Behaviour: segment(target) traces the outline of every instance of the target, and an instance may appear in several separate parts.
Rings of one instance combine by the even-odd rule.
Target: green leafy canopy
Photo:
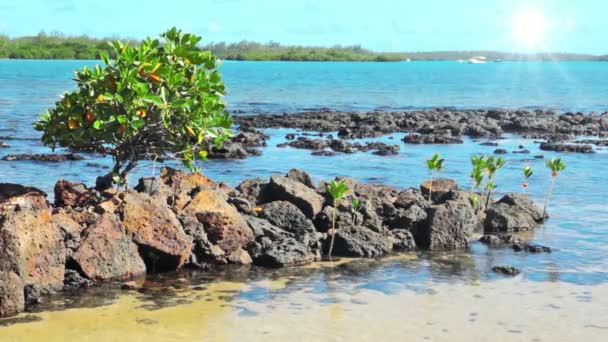
[[[349,189],[349,188],[345,181],[343,180],[339,181],[333,180],[327,186],[327,190],[332,197],[334,201],[336,201],[342,199],[343,197]]]
[[[140,160],[148,158],[177,158],[190,168],[194,168],[196,157],[204,159],[211,144],[220,144],[231,135],[232,120],[226,110],[222,98],[226,93],[218,68],[218,60],[208,51],[203,51],[197,46],[202,38],[173,28],[160,35],[161,39],[145,39],[139,46],[131,47],[118,41],[111,43],[113,61],[106,54],[102,53],[103,66],[85,67],[75,74],[77,89],[68,93],[35,124],[35,128],[43,132],[42,143],[53,148],[59,146],[77,150],[93,151],[112,155],[115,161],[114,171],[118,172],[125,163],[133,164]]]
[[[440,173],[443,169],[443,165],[444,159],[441,159],[440,155],[436,152],[431,159],[426,160],[426,162],[427,166],[430,171],[436,170]]]
[[[555,178],[561,170],[562,172],[566,167],[565,163],[563,162],[561,158],[553,158],[553,159],[546,162],[546,166],[552,171],[552,174]]]

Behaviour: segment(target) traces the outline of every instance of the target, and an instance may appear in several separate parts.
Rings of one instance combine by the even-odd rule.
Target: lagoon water
[[[608,152],[599,148],[596,154],[562,154],[540,151],[536,143],[511,134],[498,141],[499,147],[512,151],[523,145],[531,154],[506,154],[507,166],[497,175],[498,192],[519,191],[521,168],[526,164],[536,169],[528,190],[536,201],[541,202],[550,177],[542,159],[534,159],[533,155],[561,156],[569,167],[559,176],[549,210],[552,219],[536,231],[523,236],[533,242],[553,247],[554,252],[535,255],[489,248],[474,242],[470,250],[451,253],[418,253],[381,261],[357,261],[340,266],[317,265],[310,268],[282,271],[240,270],[213,276],[190,275],[178,294],[168,296],[169,306],[141,294],[122,293],[118,290],[98,290],[96,304],[62,295],[33,313],[20,315],[17,324],[0,325],[0,340],[35,340],[46,331],[58,334],[63,331],[81,341],[96,335],[99,340],[190,340],[195,339],[234,340],[245,335],[281,339],[292,331],[308,335],[309,340],[361,338],[382,332],[396,338],[415,334],[414,339],[443,340],[447,334],[463,340],[501,335],[506,340],[606,340],[608,335],[608,207],[606,201],[608,170]],[[229,91],[229,107],[243,115],[260,112],[278,113],[328,108],[339,110],[399,110],[445,106],[464,108],[552,108],[558,111],[608,112],[608,63],[500,63],[473,65],[451,62],[353,63],[225,62],[221,69]],[[399,187],[416,186],[427,177],[423,160],[438,151],[447,159],[444,176],[456,179],[464,187],[468,187],[469,158],[474,154],[491,154],[494,148],[466,138],[464,145],[406,145],[400,141],[404,133],[372,139],[400,145],[401,153],[395,157],[360,153],[330,157],[310,156],[310,151],[276,147],[291,130],[275,129],[266,131],[271,137],[261,156],[235,161],[211,161],[202,165],[204,174],[234,186],[245,178],[270,176],[297,167],[310,172],[315,181],[346,174],[360,181],[383,183]],[[0,140],[12,146],[0,149],[0,157],[9,153],[50,152],[38,142],[39,133],[30,128],[39,113],[56,101],[63,91],[73,88],[72,71],[91,61],[20,61],[0,60]],[[50,193],[58,177],[93,184],[95,177],[105,172],[110,160],[87,154],[84,161],[51,164],[0,161],[0,182],[21,183],[38,187]],[[490,272],[492,266],[506,264],[521,268],[522,274],[512,281]],[[142,162],[131,179],[153,174],[151,164]],[[206,287],[201,296],[194,288],[198,286]]]

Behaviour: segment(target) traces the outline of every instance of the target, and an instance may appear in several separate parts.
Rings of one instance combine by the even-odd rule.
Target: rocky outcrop
[[[544,219],[542,210],[525,195],[516,193],[506,195],[497,202],[490,206],[486,211],[486,217],[484,227],[486,233],[500,233],[524,231],[534,229],[540,223],[542,223]]]
[[[449,250],[467,247],[474,228],[483,224],[488,233],[531,229],[543,219],[540,211],[527,197],[517,194],[506,195],[486,211],[484,207],[475,212],[468,203],[468,192],[459,190],[454,180],[442,179],[434,180],[432,200],[425,199],[431,185],[426,183],[419,188],[399,189],[384,185],[360,183],[351,178],[337,177],[350,187],[341,200],[334,203],[327,192],[327,182],[320,182],[315,189],[311,176],[300,170],[290,170],[286,176],[275,175],[267,179],[244,180],[236,189],[213,181],[199,173],[187,174],[171,168],[163,168],[158,179],[142,178],[135,189],[122,192],[114,190],[99,192],[79,183],[61,181],[56,185],[57,200],[54,209],[46,200],[46,195],[38,189],[0,183],[0,315],[10,315],[19,312],[45,294],[61,289],[72,290],[110,279],[127,279],[150,272],[173,271],[186,266],[206,269],[224,264],[252,264],[269,267],[281,267],[301,265],[320,260],[329,251],[335,214],[335,239],[333,255],[337,257],[379,257],[390,253],[417,250]],[[532,253],[551,251],[546,247],[527,243],[518,238],[503,235],[482,237],[482,241],[493,246],[511,246],[514,250]],[[356,197],[361,205],[354,209],[351,203]]]
[[[388,112],[377,111],[364,113],[360,112],[339,112],[331,111],[309,112],[279,115],[263,114],[256,115],[236,116],[235,121],[242,128],[275,128],[280,127],[325,132],[338,131],[341,138],[354,138],[373,137],[396,132],[414,132],[424,135],[433,135],[433,138],[418,138],[424,140],[435,141],[437,137],[456,137],[462,135],[468,135],[472,137],[495,137],[504,132],[531,134],[538,136],[547,136],[597,135],[608,131],[608,113],[587,115],[580,113],[571,113],[557,114],[549,110],[510,110],[502,109],[480,110],[458,110],[450,108],[436,108],[427,110]]]

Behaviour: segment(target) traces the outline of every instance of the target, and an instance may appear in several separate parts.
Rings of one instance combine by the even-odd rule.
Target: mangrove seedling
[[[334,180],[327,185],[327,192],[331,195],[333,202],[332,222],[330,247],[328,252],[328,256],[330,260],[332,254],[336,231],[335,227],[337,206],[337,202],[344,197],[344,196],[349,189],[348,184],[347,186],[346,181],[342,180],[338,181]]]
[[[546,194],[544,207],[543,212],[543,217],[545,217],[548,204],[551,195],[554,187],[555,181],[560,171],[563,171],[566,167],[565,163],[563,162],[561,158],[554,158],[551,160],[546,162],[546,166],[551,170],[551,180]]]
[[[486,209],[489,205],[492,193],[493,190],[497,187],[494,181],[495,177],[497,171],[503,167],[506,163],[506,161],[500,157],[496,158],[492,157],[488,157],[486,160],[486,171],[488,174],[488,178],[485,187],[487,191],[486,205]]]
[[[432,203],[432,195],[434,178],[434,176],[433,178],[435,170],[438,174],[443,170],[443,165],[444,159],[441,159],[440,155],[436,152],[431,159],[426,160],[427,168],[429,169],[430,173],[430,182],[428,198],[429,203]]]
[[[480,156],[473,156],[471,159],[472,166],[472,170],[470,175],[472,182],[469,198],[469,201],[472,207],[476,210],[479,203],[479,197],[474,192],[480,187],[483,182],[484,178],[484,173],[486,166],[486,157]]]
[[[357,218],[356,214],[359,210],[360,206],[360,202],[359,198],[356,197],[352,199],[351,205],[351,209],[352,217],[354,225],[357,225]]]
[[[523,174],[524,178],[522,184],[522,193],[525,193],[526,189],[528,186],[528,179],[533,175],[533,171],[531,167],[529,166],[525,166],[522,171],[523,171]]]

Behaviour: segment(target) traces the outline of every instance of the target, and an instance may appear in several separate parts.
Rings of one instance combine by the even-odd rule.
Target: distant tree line
[[[523,60],[544,61],[608,61],[608,55],[599,56],[586,54],[558,53],[525,54],[490,51],[448,51],[389,53],[376,52],[365,49],[358,45],[350,46],[316,47],[294,46],[285,46],[275,42],[261,43],[246,41],[235,43],[218,42],[200,46],[206,50],[210,50],[219,58],[227,60],[276,61],[366,61],[391,62],[407,60],[442,61],[466,60],[474,56],[485,56],[488,60],[517,61]],[[100,59],[102,50],[112,56],[113,51],[107,42],[115,40],[107,38],[99,39],[84,36],[67,36],[57,32],[49,33],[41,32],[35,36],[12,38],[0,34],[0,58],[23,59]],[[138,45],[138,41],[128,39],[130,45]]]
[[[404,59],[402,53],[381,53],[375,52],[365,49],[358,45],[350,46],[316,47],[294,46],[284,46],[275,42],[265,43],[265,44],[247,41],[240,41],[242,42],[228,44],[224,42],[208,44],[202,47],[205,49],[211,50],[214,54],[223,59],[232,60],[244,60],[261,61],[265,60],[278,61],[375,61],[382,62],[401,61]]]
[[[97,39],[85,36],[66,36],[60,33],[55,32],[48,34],[44,32],[40,32],[37,36],[32,36],[13,38],[6,36],[0,35],[0,58],[23,59],[100,59],[102,50],[111,55],[114,52],[108,42],[115,39]]]

